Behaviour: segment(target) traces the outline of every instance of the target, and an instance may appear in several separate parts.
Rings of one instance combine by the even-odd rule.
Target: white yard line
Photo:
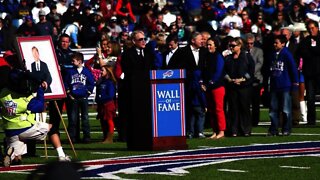
[[[291,133],[291,135],[300,136],[320,136],[320,134],[316,133]],[[252,133],[252,135],[265,135],[268,133]]]
[[[278,166],[282,168],[296,169],[310,169],[310,167],[306,167],[292,166]]]
[[[91,152],[91,154],[100,155],[113,155],[116,153],[108,152]]]
[[[244,173],[249,171],[240,170],[228,169],[227,169],[217,169],[218,171],[227,172],[237,172]]]

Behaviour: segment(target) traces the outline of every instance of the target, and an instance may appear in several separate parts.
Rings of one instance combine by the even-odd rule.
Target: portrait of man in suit
[[[34,62],[31,63],[31,71],[34,76],[38,78],[39,81],[47,85],[45,86],[47,87],[45,93],[50,93],[52,92],[50,86],[52,82],[52,78],[49,70],[47,65],[44,61],[40,60],[40,56],[39,51],[37,47],[33,46],[32,49],[32,55],[34,59]]]

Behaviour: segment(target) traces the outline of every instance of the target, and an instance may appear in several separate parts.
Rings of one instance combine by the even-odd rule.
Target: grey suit
[[[261,49],[257,47],[253,47],[252,50],[250,50],[251,55],[255,63],[255,68],[254,77],[259,80],[260,84],[261,82],[262,84],[263,78],[261,71],[261,70],[263,63],[264,60],[263,53],[262,49]]]
[[[260,120],[260,92],[262,87],[263,77],[261,71],[261,69],[263,65],[264,58],[262,49],[261,49],[257,47],[254,47],[249,51],[254,61],[255,65],[255,67],[254,76],[256,80],[254,81],[252,91],[252,99],[251,103],[252,107],[252,114],[251,112],[252,124],[253,126],[257,126]]]

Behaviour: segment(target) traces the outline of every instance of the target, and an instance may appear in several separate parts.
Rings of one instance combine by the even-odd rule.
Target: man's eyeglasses
[[[244,13],[243,12],[242,16],[246,16],[248,14]]]
[[[248,43],[250,42],[246,43],[249,45],[253,45],[255,43],[252,42]]]
[[[141,42],[142,41],[146,41],[148,39],[144,38],[140,38],[135,40]]]

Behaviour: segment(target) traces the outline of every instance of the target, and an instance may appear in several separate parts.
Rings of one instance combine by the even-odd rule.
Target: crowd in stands
[[[92,73],[92,77],[99,87],[99,91],[109,89],[114,97],[114,84],[116,80],[119,92],[126,76],[123,72],[135,73],[127,63],[133,59],[127,54],[137,54],[143,58],[152,57],[152,69],[184,68],[187,72],[186,84],[187,88],[187,134],[189,138],[204,138],[203,129],[206,113],[208,113],[213,130],[212,139],[224,138],[226,130],[229,136],[251,136],[251,127],[259,124],[259,108],[261,103],[270,108],[271,125],[268,133],[269,137],[279,135],[278,126],[282,125],[282,135],[290,135],[292,126],[304,121],[311,125],[315,125],[315,94],[320,82],[320,47],[319,22],[320,2],[315,0],[161,0],[17,0],[3,0],[0,5],[0,51],[15,50],[14,39],[18,36],[52,36],[60,66],[71,65],[72,57],[82,62],[83,58],[79,53],[75,58],[71,49],[96,48],[96,54],[82,66],[77,67]],[[124,102],[119,99],[119,125],[112,123],[114,107],[105,115],[103,108],[110,107],[104,104],[114,99],[101,91],[103,97],[98,97],[99,105],[99,118],[103,127],[104,143],[113,143],[113,127],[117,125],[120,139],[125,137],[125,125],[121,123],[121,107]],[[72,141],[76,143],[79,139],[76,134],[74,123],[70,128]],[[90,127],[83,127],[86,131],[84,141],[90,142]],[[307,94],[307,106],[304,98],[305,86]],[[73,122],[78,117],[74,114],[67,114],[73,117]],[[74,94],[68,94],[70,98],[74,101]],[[83,121],[87,123],[87,117],[82,117]],[[195,58],[190,60],[188,53]],[[77,68],[72,71],[77,75]],[[91,86],[88,92],[92,92]],[[85,91],[84,97],[88,95]]]

